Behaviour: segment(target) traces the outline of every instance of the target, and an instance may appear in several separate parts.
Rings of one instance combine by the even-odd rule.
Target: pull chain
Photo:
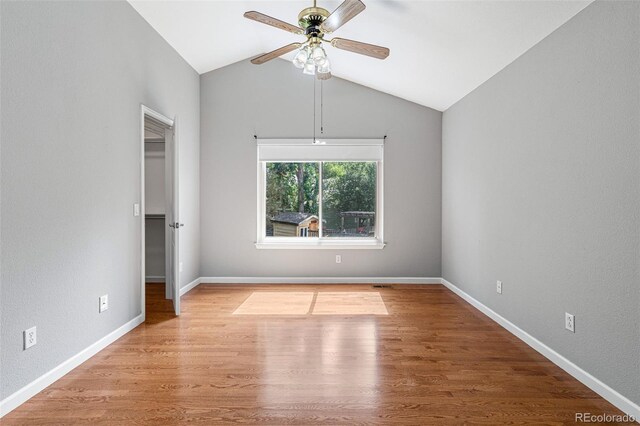
[[[313,81],[313,143],[316,143],[316,87],[315,78]]]
[[[324,132],[323,121],[323,80],[320,80],[321,89],[320,98],[320,124],[321,136]]]

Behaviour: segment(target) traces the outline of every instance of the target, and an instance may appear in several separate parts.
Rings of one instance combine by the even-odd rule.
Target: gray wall
[[[126,2],[1,2],[1,177],[2,187],[1,224],[1,283],[2,317],[0,398],[4,398],[140,314],[140,219],[132,215],[132,204],[140,200],[140,102],[169,116],[179,115],[182,220],[186,223],[180,244],[185,266],[181,281],[185,284],[199,275],[199,193],[199,77]],[[29,350],[22,351],[22,331],[34,325],[38,327],[38,344]],[[109,293],[110,310],[98,315],[98,296]]]
[[[640,197],[640,2],[596,2],[443,114],[443,277],[635,402],[640,404],[640,229],[639,225]],[[564,312],[576,314],[576,334],[564,330]],[[496,294],[496,280],[503,280],[503,295]]]
[[[201,272],[205,276],[440,276],[441,248],[441,113],[335,77],[324,84],[324,116],[326,137],[380,137],[388,134],[385,150],[385,231],[386,248],[382,250],[257,250],[254,245],[256,238],[256,146],[253,136],[295,138],[312,136],[313,122],[313,78],[304,75],[288,61],[276,60],[260,66],[244,61],[201,75]],[[335,264],[335,253],[343,254],[342,265]]]

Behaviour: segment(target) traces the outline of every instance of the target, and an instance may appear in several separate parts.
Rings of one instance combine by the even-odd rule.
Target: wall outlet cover
[[[575,333],[575,317],[574,315],[569,313],[565,313],[565,328],[569,331]]]
[[[342,260],[341,255],[336,255],[336,259],[335,260],[337,264],[340,264]]]
[[[24,348],[25,350],[33,346],[37,343],[37,339],[36,328],[35,326],[24,331]]]
[[[108,295],[104,295],[99,297],[99,313],[101,313],[107,310],[108,308]]]
[[[496,290],[498,294],[502,294],[502,281],[497,281]]]

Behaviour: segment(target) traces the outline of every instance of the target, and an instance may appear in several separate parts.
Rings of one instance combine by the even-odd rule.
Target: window
[[[377,162],[322,162],[322,189],[323,235],[327,237],[342,238],[375,238],[375,233],[377,178]]]
[[[258,141],[258,205],[257,248],[380,248],[384,247],[382,235],[382,140],[329,140],[313,144],[308,140],[262,140]]]
[[[310,237],[308,230],[311,226],[317,232],[319,219],[319,164],[311,163],[267,162],[266,166],[265,223],[264,237]]]

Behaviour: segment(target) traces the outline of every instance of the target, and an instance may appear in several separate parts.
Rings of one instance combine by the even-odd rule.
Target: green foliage
[[[319,172],[317,163],[267,163],[266,172],[266,209],[267,217],[272,217],[278,213],[287,211],[290,212],[295,212],[299,211],[299,189],[298,172],[302,167],[303,175],[302,185],[303,187],[303,207],[304,211],[312,214],[318,215],[318,178]]]
[[[323,167],[323,219],[327,221],[326,228],[336,228],[340,227],[340,220],[339,213],[347,211],[362,211],[375,212],[376,202],[376,162],[324,162]]]

